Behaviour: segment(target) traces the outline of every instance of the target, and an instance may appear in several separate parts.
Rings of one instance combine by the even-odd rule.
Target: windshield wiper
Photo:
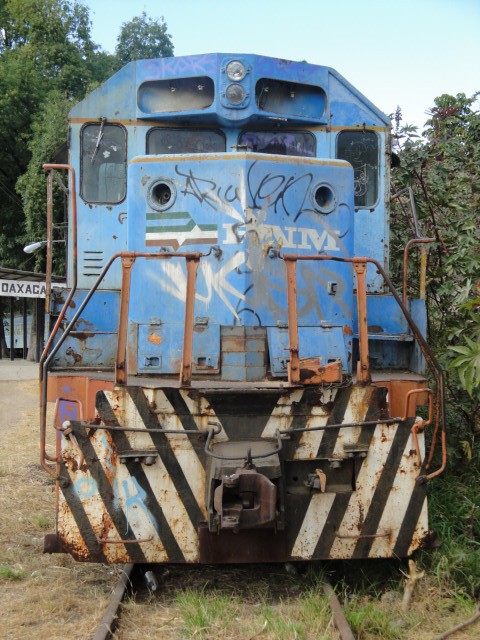
[[[91,163],[93,164],[95,160],[101,141],[103,137],[103,130],[106,119],[107,118],[103,117],[101,118],[100,119],[100,127],[94,150],[91,159]]]

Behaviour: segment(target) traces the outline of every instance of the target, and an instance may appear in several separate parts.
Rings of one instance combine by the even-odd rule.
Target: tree
[[[101,51],[91,40],[88,9],[77,1],[53,0],[0,0],[0,192],[0,264],[4,266],[40,270],[44,270],[44,251],[28,257],[21,249],[26,242],[45,238],[46,183],[42,163],[54,161],[57,149],[67,140],[67,114],[74,102],[113,72],[116,67],[115,58]]]
[[[457,431],[455,446],[459,456],[473,457],[479,449],[476,441],[480,432],[480,233],[478,222],[480,218],[480,114],[477,101],[479,93],[469,97],[461,93],[456,96],[444,95],[437,98],[422,138],[417,135],[414,127],[399,128],[397,134],[401,143],[400,166],[393,171],[394,192],[410,185],[414,190],[418,212],[424,235],[435,237],[436,243],[429,253],[429,271],[431,275],[428,288],[429,339],[448,374],[447,384],[448,398],[453,413],[464,416],[464,428]],[[394,260],[400,260],[399,250],[403,247],[408,231],[405,215],[398,201],[394,204],[392,217],[393,245],[398,250]]]
[[[116,55],[119,62],[124,65],[133,60],[174,56],[173,55],[174,48],[172,43],[170,34],[167,33],[167,25],[162,17],[159,21],[148,17],[144,11],[141,15],[134,18],[130,21],[122,24],[120,35],[117,40]]]
[[[2,265],[23,268],[29,267],[21,248],[27,239],[40,239],[30,236],[28,226],[29,207],[24,197],[25,181],[21,183],[16,194],[18,177],[26,173],[31,157],[31,146],[34,136],[42,136],[44,132],[33,127],[37,114],[49,109],[49,105],[61,97],[67,106],[80,97],[96,82],[101,81],[106,61],[90,37],[90,22],[87,8],[77,2],[67,2],[60,0],[0,0],[0,145],[0,187],[6,197],[0,200],[0,215],[2,223],[0,231],[0,261]],[[51,154],[43,158],[44,162],[54,159]],[[99,56],[102,64],[96,67],[95,61]],[[66,140],[66,126],[60,127]],[[41,188],[45,191],[43,174]]]

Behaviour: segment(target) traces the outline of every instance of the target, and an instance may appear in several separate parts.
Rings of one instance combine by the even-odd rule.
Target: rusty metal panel
[[[392,379],[372,382],[374,384],[388,389],[388,396],[389,412],[391,416],[403,416],[405,412],[406,398],[409,391],[422,388],[426,385],[426,380],[396,379]],[[414,396],[408,406],[408,416],[412,417],[416,415],[415,413],[417,406],[423,406],[427,401],[426,394],[420,394]]]
[[[85,420],[93,420],[95,417],[95,401],[96,395],[99,390],[108,390],[113,389],[114,385],[113,381],[100,378],[90,378],[82,376],[78,376],[55,374],[50,374],[48,381],[48,402],[54,402],[59,398],[71,399],[79,402],[83,408],[83,416]]]
[[[351,336],[345,334],[344,327],[299,327],[299,335],[300,357],[302,359],[319,357],[321,364],[325,365],[332,361],[340,360],[344,371],[351,371],[351,362],[349,358],[351,347]],[[288,351],[288,330],[280,327],[268,327],[267,332],[272,376],[278,377],[286,375],[289,356]]]

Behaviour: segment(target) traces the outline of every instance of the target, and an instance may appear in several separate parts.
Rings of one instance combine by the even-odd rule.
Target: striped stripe
[[[335,539],[330,549],[331,557],[347,558],[352,557],[358,538],[361,533],[362,515],[372,499],[375,489],[375,485],[386,461],[389,449],[385,446],[373,454],[364,459],[360,458],[356,459],[355,480],[355,490],[350,496],[343,513],[337,512],[330,517],[337,532]],[[391,441],[396,428],[383,425],[378,425],[374,428],[363,428],[358,442],[365,443],[374,439],[379,442],[383,440],[385,445]]]
[[[310,557],[315,557],[320,544],[325,549],[323,533],[330,513],[338,497],[333,494],[312,494],[308,502],[303,502],[305,509],[300,526],[294,528],[298,532],[292,548],[292,556],[297,556],[298,550],[307,548],[312,550]],[[320,441],[316,457],[320,458],[332,457],[333,452],[340,429],[325,430]],[[340,392],[340,399],[335,403],[334,408],[327,420],[327,424],[341,423],[348,406],[351,393],[351,389],[345,389]],[[312,399],[304,396],[304,402]],[[326,536],[331,527],[327,527]],[[297,517],[302,515],[298,510]]]
[[[394,555],[398,557],[405,557],[413,551],[412,546],[412,541],[415,531],[420,521],[426,524],[422,532],[425,536],[428,533],[427,528],[428,522],[426,492],[426,485],[416,482],[402,522],[393,551]],[[423,467],[418,474],[426,473]]]
[[[182,562],[184,559],[183,554],[173,533],[171,527],[145,472],[146,467],[130,458],[126,458],[127,462],[125,466],[129,476],[120,477],[123,473],[120,472],[119,480],[127,481],[127,491],[129,490],[128,481],[133,477],[146,496],[138,502],[145,504],[149,516],[154,526],[155,532],[161,542],[170,561]],[[96,402],[97,410],[102,419],[106,424],[120,426],[105,392],[98,392]],[[126,452],[133,450],[131,442],[127,436],[126,432],[114,431],[112,435],[117,451]],[[126,496],[124,490],[122,494],[124,502],[130,498]],[[118,465],[119,470],[124,465]],[[139,434],[144,437],[149,435]],[[125,485],[119,485],[125,489]]]
[[[417,484],[415,480],[415,475],[407,472],[408,466],[412,464],[410,457],[412,444],[409,436],[402,456],[399,467],[390,489],[385,507],[377,529],[379,532],[390,531],[389,538],[381,537],[374,539],[370,551],[370,557],[380,557],[390,550],[392,545],[396,545],[398,535],[403,523],[408,522],[411,528],[408,544],[410,544],[414,531],[418,523],[419,513],[415,516],[411,514],[407,515],[408,508],[412,502],[407,500],[407,496],[414,497]],[[424,442],[422,438],[419,442],[422,453],[424,459]],[[423,486],[423,497],[425,497],[425,487]],[[420,511],[423,504],[420,502]]]
[[[80,447],[88,467],[91,476],[95,482],[97,487],[98,493],[103,503],[104,508],[116,530],[116,540],[124,539],[132,542],[128,543],[128,553],[133,562],[145,562],[146,559],[140,544],[135,542],[136,537],[130,526],[126,516],[122,509],[113,502],[114,489],[108,480],[106,473],[88,436],[84,427],[79,426],[76,433],[77,441]]]
[[[303,389],[297,389],[292,392],[282,395],[278,400],[266,423],[261,435],[262,438],[272,438],[277,430],[285,430],[289,429],[292,423],[294,406],[296,406],[302,398],[304,391]]]
[[[155,484],[151,482],[147,472],[149,468],[131,458],[126,457],[126,464],[119,464],[117,468],[117,500],[122,501],[124,505],[129,501],[138,507],[135,511],[147,521],[147,531],[142,532],[143,539],[153,536],[156,542],[152,544],[143,542],[142,546],[150,551],[153,546],[156,550],[156,558],[148,560],[158,562],[168,560],[172,562],[184,562],[184,557],[182,551],[171,528],[168,518],[158,500],[154,488]],[[126,433],[118,432],[113,432],[113,439],[118,451],[126,452],[134,450]],[[130,524],[135,527],[134,519],[135,512],[126,509]]]
[[[164,392],[160,391],[155,394],[155,400],[156,410],[163,414],[162,425],[166,430],[178,430],[180,435],[170,434],[165,434],[165,439],[168,443],[180,467],[184,477],[200,510],[190,509],[190,517],[193,525],[198,526],[199,522],[207,518],[205,506],[205,470],[199,456],[204,460],[204,441],[201,435],[188,437],[180,433],[186,428],[197,429],[195,422],[187,427],[180,420],[179,412],[182,408],[182,399],[176,389],[173,397],[176,407],[172,407]],[[183,486],[178,489],[184,501],[190,499]],[[162,436],[162,434],[152,434],[153,442],[156,435]]]
[[[407,442],[410,435],[413,419],[409,419],[405,422],[400,422],[397,427],[393,441],[388,450],[388,455],[384,465],[379,479],[376,485],[365,520],[360,531],[360,536],[372,536],[377,533],[378,527],[392,486]],[[372,537],[359,538],[351,557],[355,558],[368,557],[374,540]]]
[[[322,494],[318,493],[312,495],[308,509],[297,537],[291,551],[291,556],[306,559],[310,559],[314,557],[316,551],[318,536],[321,537],[328,517],[334,503],[338,497],[333,493],[328,493]]]
[[[330,510],[326,513],[321,525],[314,529],[309,531],[303,522],[301,531],[302,535],[298,537],[293,548],[297,548],[306,544],[314,548],[311,558],[346,557],[342,554],[337,557],[333,547],[338,543],[337,536],[339,525],[346,518],[346,514],[354,520],[358,520],[359,509],[350,509],[351,504],[359,498],[355,491],[335,494],[323,494],[323,501],[314,494],[310,503],[304,521],[314,521],[313,512],[318,508],[322,513],[328,503],[326,499],[326,495],[333,495],[334,499],[330,503]],[[354,387],[339,392],[333,409],[327,421],[327,425],[357,421],[370,420],[378,417],[380,405],[384,396],[384,392],[373,387]],[[358,428],[354,428],[334,429],[325,431],[317,453],[317,458],[333,458],[342,453],[343,445],[356,442],[360,444],[370,445],[373,429],[369,427]],[[364,458],[356,458],[355,475],[357,480],[364,463]]]
[[[62,474],[74,483],[61,491],[59,535],[75,556],[110,562],[200,562],[198,526],[208,518],[205,502],[206,463],[200,431],[220,422],[224,428],[213,441],[271,438],[277,429],[308,429],[284,440],[282,454],[290,483],[286,485],[285,505],[287,550],[285,559],[312,559],[405,556],[418,547],[427,529],[425,486],[416,483],[415,457],[410,450],[409,436],[413,419],[398,424],[355,427],[342,426],[314,431],[310,429],[379,419],[386,411],[385,389],[368,385],[355,385],[349,389],[323,390],[317,386],[300,389],[227,393],[224,389],[203,391],[195,389],[127,387],[97,394],[97,412],[103,423],[114,426],[122,424],[137,428],[139,432],[96,430],[87,435],[83,427],[74,426],[75,438],[62,441]],[[306,474],[317,468],[325,470],[332,485],[323,493],[305,490]],[[369,454],[349,459],[347,445],[362,445]],[[157,459],[151,467],[128,453],[138,453],[142,459],[151,451]],[[124,544],[99,544],[97,538],[129,541]],[[339,472],[329,470],[328,463],[333,460],[345,466]],[[163,428],[175,433],[151,433],[150,428]],[[80,466],[79,448],[88,467]]]
[[[183,447],[190,446],[188,440],[182,435],[180,441],[173,435],[156,433],[146,434],[151,439],[169,476],[173,480],[177,493],[181,498],[193,526],[197,526],[204,518],[203,513],[189,483],[186,478],[179,460]],[[156,416],[149,410],[148,402],[142,389],[138,388],[130,388],[130,396],[138,413],[141,418],[143,426],[157,429],[161,427]],[[198,464],[199,473],[203,473],[203,467]],[[178,429],[178,421],[176,425],[167,425]]]
[[[74,487],[73,480],[64,462],[60,461],[60,474],[70,482],[65,486],[61,486],[63,497],[68,507],[69,515],[63,512],[62,526],[59,532],[64,541],[71,545],[73,539],[77,541],[76,552],[81,558],[87,550],[91,558],[99,562],[106,562],[106,558],[103,552],[102,546],[98,543],[97,538],[92,528],[90,520],[84,508],[82,501],[79,496]],[[74,523],[68,518],[70,513]],[[58,507],[62,510],[61,503]],[[74,524],[75,527],[70,526]],[[74,530],[77,529],[78,533]]]

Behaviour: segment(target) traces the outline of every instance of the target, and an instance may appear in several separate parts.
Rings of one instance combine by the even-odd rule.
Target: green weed
[[[480,592],[480,494],[474,474],[467,474],[463,477],[454,476],[450,474],[435,482],[432,488],[429,504],[431,518],[431,528],[437,532],[441,542],[441,547],[433,553],[422,555],[422,561],[435,575],[440,587],[466,594],[471,597],[476,597]]]
[[[8,565],[0,564],[0,580],[21,580],[26,575],[22,569],[14,569]]]
[[[230,620],[236,616],[237,612],[236,607],[232,599],[221,593],[205,593],[205,588],[198,591],[191,589],[183,591],[177,595],[177,602],[187,635],[201,637],[213,637],[220,630],[226,628]]]
[[[52,521],[51,517],[40,514],[40,515],[33,517],[32,521],[34,525],[43,530],[51,529],[52,525]]]
[[[303,629],[301,625],[291,619],[283,617],[278,609],[267,605],[264,605],[261,612],[263,620],[263,628],[264,630],[272,640],[288,640],[293,638],[297,639],[304,638]]]
[[[363,640],[372,637],[384,640],[398,640],[405,637],[405,629],[396,628],[393,624],[393,617],[378,607],[378,603],[372,602],[362,603],[358,600],[354,599],[344,605],[345,614],[355,636],[359,640]]]

